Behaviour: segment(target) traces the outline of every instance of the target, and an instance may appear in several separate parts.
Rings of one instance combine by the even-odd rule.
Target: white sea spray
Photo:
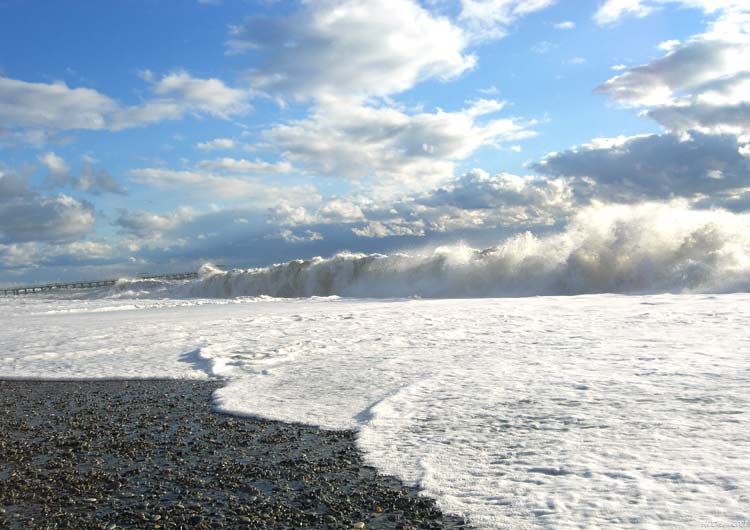
[[[415,250],[385,255],[342,252],[331,257],[292,261],[268,267],[225,271],[206,264],[197,280],[186,282],[125,281],[94,296],[126,296],[200,298],[231,298],[241,296],[301,297],[334,295],[351,297],[382,298],[419,296],[433,298],[487,297],[607,293],[650,293],[669,292],[718,293],[750,290],[750,215],[708,210],[697,211],[678,204],[644,204],[636,206],[593,206],[580,212],[562,232],[541,236],[527,232],[516,235],[490,248],[476,249],[459,244],[442,246],[428,251]]]

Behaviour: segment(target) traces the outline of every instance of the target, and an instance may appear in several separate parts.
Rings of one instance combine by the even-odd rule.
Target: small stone
[[[376,505],[374,508],[374,512],[377,513],[381,513],[383,512],[383,508],[379,505]]]
[[[352,528],[355,530],[363,530],[365,527],[365,523],[363,522],[358,522],[354,524]]]

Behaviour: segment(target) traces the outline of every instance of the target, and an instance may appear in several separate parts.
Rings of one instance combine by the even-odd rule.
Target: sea
[[[212,396],[216,411],[355,431],[367,464],[418,487],[446,512],[464,515],[478,529],[686,528],[750,526],[750,263],[746,227],[710,229],[676,223],[657,228],[621,228],[600,239],[585,227],[543,239],[524,233],[485,250],[456,245],[421,253],[353,254],[294,261],[264,268],[224,271],[206,264],[196,280],[122,280],[112,287],[0,298],[0,378],[40,380],[141,379],[220,379],[224,385]]]

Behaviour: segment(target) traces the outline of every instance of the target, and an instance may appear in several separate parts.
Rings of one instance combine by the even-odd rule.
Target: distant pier
[[[0,288],[0,295],[6,296],[13,295],[23,295],[47,291],[51,291],[69,289],[87,289],[101,287],[111,286],[117,283],[121,279],[113,279],[109,280],[83,281],[79,282],[61,283],[4,288]],[[193,279],[198,277],[197,272],[189,272],[185,273],[180,273],[157,275],[139,275],[136,279],[153,280],[178,280]]]

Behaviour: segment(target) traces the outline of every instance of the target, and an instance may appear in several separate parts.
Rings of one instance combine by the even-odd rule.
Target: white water
[[[637,206],[613,206],[591,207],[578,214],[562,232],[542,237],[524,233],[503,241],[496,246],[480,250],[461,245],[446,246],[428,251],[412,251],[387,255],[342,253],[327,259],[298,260],[270,267],[226,272],[204,266],[201,280],[177,284],[143,280],[123,282],[112,291],[96,292],[95,296],[191,298],[231,298],[241,296],[303,297],[333,295],[374,298],[409,297],[452,298],[615,293],[712,293],[750,291],[750,215],[733,214],[725,211],[694,211],[678,205],[645,204]]]
[[[422,487],[444,510],[466,515],[478,528],[650,528],[749,525],[750,516],[750,438],[747,413],[750,390],[750,286],[750,216],[647,204],[634,207],[593,207],[579,214],[562,233],[538,238],[526,233],[481,251],[459,245],[387,256],[343,254],[266,268],[223,272],[206,266],[198,280],[182,282],[122,281],[111,289],[58,294],[56,299],[34,296],[0,299],[0,378],[224,378],[226,385],[214,395],[218,410],[358,431],[358,443],[371,465]],[[371,299],[272,299],[313,295],[367,296]],[[512,295],[526,298],[473,298]],[[407,300],[414,295],[439,299]]]
[[[214,397],[219,410],[360,431],[358,441],[371,465],[420,486],[446,510],[467,515],[478,528],[635,528],[698,527],[704,524],[739,524],[749,518],[750,440],[747,411],[750,394],[750,294],[627,296],[615,295],[459,300],[154,300],[110,299],[79,301],[25,297],[0,300],[0,377],[32,378],[223,377],[227,383]]]

